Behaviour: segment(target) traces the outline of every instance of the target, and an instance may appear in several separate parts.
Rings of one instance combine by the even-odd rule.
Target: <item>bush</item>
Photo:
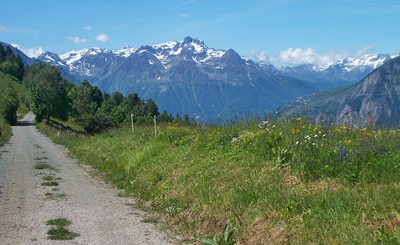
[[[19,105],[19,101],[16,94],[15,90],[11,87],[9,87],[8,90],[3,93],[3,97],[0,102],[4,104],[0,107],[0,116],[3,116],[8,123],[13,124],[17,121],[17,117],[16,113],[18,109]]]

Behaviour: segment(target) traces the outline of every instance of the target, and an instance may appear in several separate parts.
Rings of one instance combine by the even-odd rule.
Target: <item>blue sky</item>
[[[19,47],[32,55],[38,54],[42,49],[60,54],[72,50],[90,47],[110,48],[116,50],[128,45],[136,47],[146,44],[155,44],[172,40],[182,40],[186,35],[202,39],[210,47],[226,49],[232,48],[242,55],[251,58],[267,59],[274,63],[324,63],[331,59],[366,53],[400,53],[400,0],[285,0],[167,0],[126,1],[118,0],[109,1],[79,0],[45,0],[29,1],[13,0],[3,2],[0,18],[0,40],[9,43],[18,44]]]

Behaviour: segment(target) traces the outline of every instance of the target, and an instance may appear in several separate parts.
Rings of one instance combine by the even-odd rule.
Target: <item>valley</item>
[[[126,47],[116,51],[99,48],[92,48],[73,51],[60,55],[49,52],[44,53],[36,59],[22,58],[25,64],[43,62],[59,68],[63,76],[76,85],[87,79],[91,84],[99,87],[102,91],[110,93],[117,91],[124,94],[135,93],[146,99],[151,98],[159,105],[161,111],[166,111],[175,116],[178,112],[181,116],[186,114],[203,122],[216,123],[244,117],[263,117],[269,113],[274,112],[282,105],[299,97],[310,95],[315,92],[331,88],[349,86],[357,82],[369,73],[398,55],[376,54],[338,60],[326,66],[304,65],[289,67],[276,67],[269,63],[253,61],[240,55],[232,49],[227,50],[211,48],[206,45],[203,40],[187,37],[181,41],[172,41],[155,45],[144,45],[138,48]]]
[[[391,0],[291,1],[172,0],[134,1],[28,1],[3,1],[0,19],[0,244],[9,245],[75,244],[146,245],[174,244],[215,245],[322,244],[400,244],[400,31],[400,2]]]

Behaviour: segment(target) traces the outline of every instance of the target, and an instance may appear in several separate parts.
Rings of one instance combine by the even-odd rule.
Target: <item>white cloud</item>
[[[92,26],[86,26],[85,25],[84,30],[89,31],[91,31],[93,29]]]
[[[75,36],[73,37],[67,37],[67,39],[77,44],[83,43],[86,42],[86,39]]]
[[[317,65],[326,65],[331,63],[339,59],[346,57],[346,54],[334,53],[335,54],[324,55],[317,53],[314,49],[310,48],[304,48],[306,49],[298,48],[290,48],[285,50],[280,53],[278,57],[274,57],[274,61],[288,65],[314,64]]]
[[[255,58],[256,60],[257,61],[261,63],[269,62],[269,59],[264,51],[253,51],[255,50],[251,51],[251,56]]]
[[[373,51],[374,47],[372,45],[368,45],[364,47],[356,52],[356,56],[359,57],[366,54],[371,53],[369,52]]]
[[[0,31],[2,31],[6,29],[6,27],[4,25],[0,24]]]
[[[17,44],[12,44],[10,45],[20,50],[29,57],[33,58],[37,58],[39,56],[43,53],[44,53],[44,49],[41,47],[33,48],[29,48],[25,49],[21,47]]]
[[[109,38],[107,34],[100,34],[96,36],[96,40],[100,42],[107,42]]]
[[[187,13],[180,13],[179,16],[183,18],[185,18],[189,17],[189,14]]]

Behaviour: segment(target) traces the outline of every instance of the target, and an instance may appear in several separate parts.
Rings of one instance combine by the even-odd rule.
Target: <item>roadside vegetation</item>
[[[53,240],[71,240],[78,236],[79,236],[79,234],[74,232],[71,232],[67,227],[71,225],[71,221],[65,218],[56,218],[54,219],[49,220],[45,223],[49,226],[53,226],[52,227],[48,232],[48,239]]]
[[[10,125],[15,123],[17,119],[17,110],[20,114],[24,114],[28,111],[25,105],[26,89],[22,86],[21,81],[24,70],[21,59],[13,53],[10,47],[3,47],[0,43],[0,146],[6,143],[11,135],[11,130]]]
[[[400,133],[395,130],[382,130],[318,124],[311,124],[300,117],[289,121],[249,122],[220,126],[185,125],[176,123],[162,123],[158,129],[159,135],[154,139],[154,129],[150,126],[137,126],[133,134],[128,126],[114,129],[92,136],[62,134],[58,137],[55,130],[43,124],[39,125],[41,130],[51,136],[54,141],[67,146],[73,156],[95,167],[112,183],[164,215],[170,226],[175,227],[191,241],[202,241],[209,244],[216,241],[239,241],[244,244],[316,243],[343,244],[400,243],[400,237]]]
[[[38,122],[45,120],[48,124],[52,124],[62,128],[82,133],[92,134],[128,123],[132,120],[136,123],[149,123],[153,121],[153,116],[157,116],[159,121],[163,122],[180,121],[190,122],[189,118],[186,114],[182,120],[178,114],[175,119],[166,112],[160,113],[156,104],[152,99],[144,100],[139,97],[136,93],[125,96],[118,92],[112,94],[104,93],[97,87],[92,85],[87,81],[83,81],[79,86],[75,86],[68,81],[62,78],[58,69],[54,67],[44,64],[35,64],[26,68],[23,82],[29,92],[29,97],[30,109],[35,115]]]

